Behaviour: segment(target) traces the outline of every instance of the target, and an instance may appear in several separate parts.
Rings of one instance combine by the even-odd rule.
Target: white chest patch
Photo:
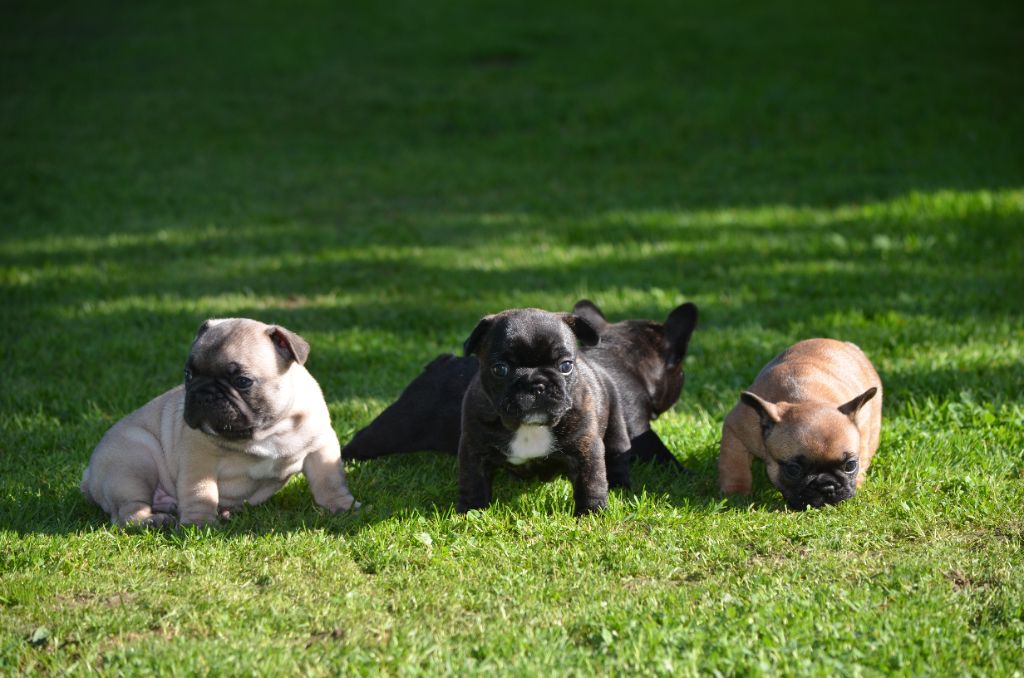
[[[519,465],[531,460],[547,456],[553,452],[553,436],[549,427],[535,425],[523,424],[517,430],[509,444],[508,453],[508,462],[514,465]]]

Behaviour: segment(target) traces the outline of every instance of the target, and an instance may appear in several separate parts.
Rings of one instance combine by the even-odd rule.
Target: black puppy
[[[490,505],[493,473],[501,466],[548,478],[561,472],[573,482],[576,516],[599,510],[607,504],[608,486],[629,481],[621,475],[627,471],[629,440],[614,381],[604,370],[591,364],[576,345],[596,346],[600,335],[585,319],[569,314],[556,314],[536,309],[515,309],[482,318],[463,346],[466,353],[478,357],[480,370],[469,385],[462,406],[462,433],[459,445],[459,513]]]
[[[681,470],[681,466],[650,426],[650,421],[672,407],[678,399],[684,384],[682,365],[698,315],[697,307],[691,303],[681,305],[672,311],[664,323],[647,320],[629,320],[609,324],[598,307],[588,300],[580,300],[572,312],[587,320],[599,333],[601,340],[597,346],[582,349],[590,362],[604,368],[616,383],[631,443],[630,459],[653,461]],[[475,356],[458,357],[444,353],[429,363],[392,404],[367,426],[359,431],[343,449],[343,458],[359,460],[422,450],[432,450],[456,455],[461,431],[461,400],[480,366]]]
[[[610,375],[622,397],[622,408],[631,442],[630,457],[642,461],[653,461],[682,470],[681,466],[650,426],[650,422],[669,409],[679,400],[685,381],[682,365],[698,316],[697,307],[691,303],[682,304],[674,309],[663,324],[648,320],[631,320],[609,323],[596,305],[584,298],[574,306],[573,313],[589,322],[600,333],[601,343],[586,350],[587,360],[600,366]]]

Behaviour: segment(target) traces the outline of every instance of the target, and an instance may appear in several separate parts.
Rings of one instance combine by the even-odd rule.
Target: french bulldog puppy
[[[588,300],[580,300],[572,313],[583,318],[600,334],[600,342],[594,346],[583,346],[582,350],[588,361],[602,368],[615,383],[631,444],[630,458],[683,468],[650,427],[651,421],[672,407],[679,398],[684,382],[682,364],[699,315],[693,303],[682,304],[672,311],[664,323],[647,320],[629,320],[610,324],[598,307]],[[479,370],[479,362],[475,356],[458,357],[443,353],[433,360],[406,388],[397,399],[366,427],[357,432],[342,452],[345,459],[370,459],[386,455],[428,450],[457,454],[461,430],[462,400],[469,385]]]
[[[475,356],[456,356],[446,352],[437,356],[424,369],[402,392],[397,400],[382,411],[370,424],[358,431],[342,450],[343,458],[357,460],[373,459],[382,456],[428,450],[457,455],[461,430],[462,402],[467,389],[479,370],[479,363]]]
[[[751,492],[751,459],[757,457],[764,460],[769,479],[781,491],[789,506],[796,510],[836,503],[850,498],[861,485],[879,443],[881,422],[882,386],[879,376],[866,355],[855,344],[829,339],[810,339],[795,344],[769,362],[725,419],[718,465],[720,490],[726,494]]]
[[[697,307],[692,303],[685,303],[673,309],[664,323],[647,320],[626,320],[610,324],[596,305],[585,299],[576,303],[572,313],[585,319],[598,331],[601,339],[597,346],[584,348],[588,360],[604,369],[616,385],[631,444],[630,457],[642,461],[653,461],[682,470],[682,466],[650,427],[650,422],[672,407],[679,399],[686,379],[681,366],[698,319]]]
[[[576,345],[595,346],[600,337],[586,320],[573,315],[552,313],[536,309],[515,309],[482,318],[463,346],[466,353],[477,356],[481,368],[468,387],[462,405],[462,430],[459,446],[459,513],[490,505],[492,476],[500,466],[547,478],[562,472],[573,482],[576,516],[605,508],[609,484],[622,483],[628,460],[629,439],[614,382],[602,368],[592,365]]]
[[[95,448],[80,487],[85,496],[103,508],[117,525],[212,524],[246,503],[257,504],[269,498],[300,470],[306,475],[316,503],[336,513],[357,505],[346,485],[339,446],[320,387],[304,366],[309,353],[308,342],[287,329],[252,319],[207,319],[197,331],[185,368],[185,381],[114,424]]]

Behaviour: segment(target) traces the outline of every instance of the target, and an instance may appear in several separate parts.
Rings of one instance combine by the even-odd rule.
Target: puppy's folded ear
[[[594,328],[600,333],[608,323],[604,315],[597,305],[587,299],[583,299],[575,303],[572,314],[584,319]]]
[[[687,352],[691,336],[697,325],[698,315],[698,310],[695,304],[688,302],[674,309],[669,315],[665,322],[666,340],[667,344],[666,363],[669,367],[674,367],[682,362]]]
[[[863,393],[846,403],[838,407],[839,411],[852,419],[856,417],[856,415],[863,406],[877,394],[877,387],[871,387]]]
[[[300,365],[304,365],[309,355],[310,347],[307,341],[297,334],[283,327],[274,325],[267,328],[266,333],[270,338],[279,354],[286,360],[294,360]]]
[[[600,337],[597,331],[587,320],[582,317],[571,314],[561,314],[561,319],[570,327],[582,346],[587,347],[595,346],[600,342]]]
[[[225,321],[222,319],[216,319],[212,318],[204,321],[200,326],[197,331],[193,341],[195,342],[197,340],[207,331],[211,328]]]
[[[761,426],[762,436],[766,439],[773,426],[781,421],[781,413],[778,406],[761,398],[755,394],[749,391],[741,392],[740,401],[755,410],[759,417]]]
[[[494,322],[494,316],[491,315],[482,317],[463,345],[464,356],[474,355],[478,349],[481,341],[491,328]]]

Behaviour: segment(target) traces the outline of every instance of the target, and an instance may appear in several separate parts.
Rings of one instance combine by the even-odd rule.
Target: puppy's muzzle
[[[562,416],[568,409],[564,389],[559,385],[550,383],[543,375],[535,374],[512,385],[506,393],[499,408],[507,420],[515,425],[523,421],[540,424],[550,424]]]
[[[803,510],[810,506],[814,508],[819,508],[826,504],[836,504],[853,496],[854,492],[852,485],[842,482],[829,474],[822,474],[816,478],[811,479],[802,490],[792,493],[786,493],[787,502],[792,509]]]
[[[814,489],[828,500],[837,496],[840,490],[839,484],[833,480],[825,480],[817,485]]]
[[[228,438],[243,438],[250,437],[254,429],[255,416],[248,404],[230,386],[226,386],[215,380],[197,378],[186,391],[185,399],[184,418],[187,425],[194,429]]]

